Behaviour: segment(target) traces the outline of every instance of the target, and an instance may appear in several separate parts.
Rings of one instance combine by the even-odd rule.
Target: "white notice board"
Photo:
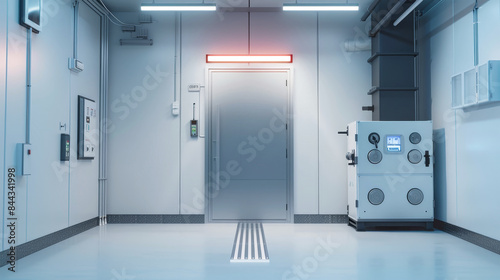
[[[96,104],[94,100],[89,99],[79,95],[78,102],[78,159],[94,159],[95,155],[97,151],[97,143],[99,140],[99,136],[97,126],[97,115]]]

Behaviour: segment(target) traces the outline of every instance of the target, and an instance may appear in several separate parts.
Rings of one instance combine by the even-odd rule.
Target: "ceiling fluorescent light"
[[[141,5],[141,11],[216,11],[216,5],[214,4],[150,4],[144,3],[142,4]]]
[[[416,0],[392,25],[396,26],[404,19],[408,16],[408,14],[412,12],[419,4],[423,2],[423,0]]]
[[[206,54],[206,62],[209,63],[293,63],[293,54],[281,55],[214,55]]]
[[[359,9],[359,5],[357,4],[285,4],[287,3],[283,4],[283,11],[318,11],[316,12],[323,11],[358,11]]]

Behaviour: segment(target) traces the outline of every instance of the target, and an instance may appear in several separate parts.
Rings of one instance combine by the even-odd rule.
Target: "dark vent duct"
[[[413,14],[409,15],[395,27],[392,23],[415,1],[406,1],[382,0],[378,4],[374,9],[372,13],[372,30],[369,35],[372,36],[372,56],[367,60],[372,66],[372,89],[367,93],[372,96],[373,112],[372,119],[375,121],[401,121],[416,120],[416,97],[418,90],[415,73],[416,73],[416,58],[418,54],[415,50],[415,20]]]

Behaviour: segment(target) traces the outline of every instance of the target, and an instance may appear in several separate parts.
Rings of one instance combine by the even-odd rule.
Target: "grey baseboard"
[[[36,252],[46,248],[62,241],[81,233],[95,227],[99,225],[99,220],[97,217],[83,222],[58,231],[33,240],[20,245],[16,247],[16,261]],[[9,249],[4,251],[0,252],[0,267],[7,265]]]
[[[294,223],[298,224],[317,223],[332,223],[347,224],[348,222],[348,216],[346,215],[327,215],[307,214],[298,214],[294,215]]]
[[[448,223],[440,220],[434,220],[434,228],[442,231],[464,240],[483,248],[493,252],[500,255],[500,241],[483,235]]]
[[[107,215],[107,223],[110,224],[166,224],[200,224],[205,223],[205,215]]]

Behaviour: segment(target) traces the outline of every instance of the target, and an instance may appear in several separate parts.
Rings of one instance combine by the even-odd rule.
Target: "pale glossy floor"
[[[341,279],[482,279],[500,279],[500,256],[442,232],[357,232],[345,225],[330,225],[264,224],[271,263],[242,264],[229,262],[236,224],[205,224],[201,225],[109,225],[93,229],[18,261],[16,273],[8,272],[6,266],[0,268],[0,279],[34,279],[39,280],[76,279],[135,280],[168,279]]]

